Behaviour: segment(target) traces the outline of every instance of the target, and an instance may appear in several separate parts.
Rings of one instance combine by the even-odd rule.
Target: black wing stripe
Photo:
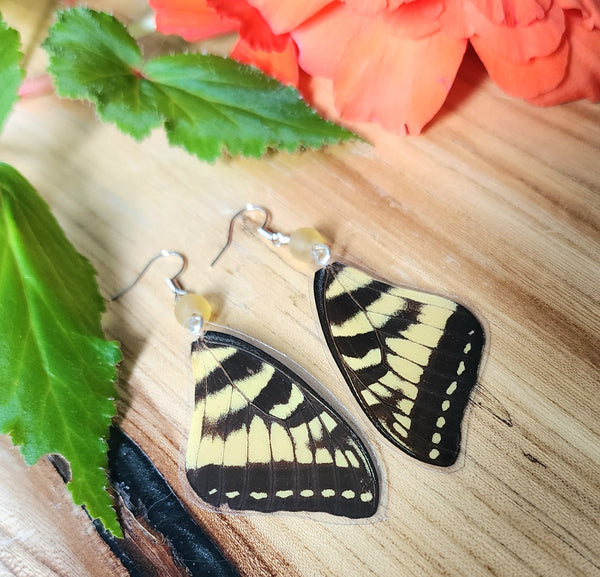
[[[371,517],[378,509],[379,491],[377,474],[369,453],[352,429],[305,383],[280,362],[244,341],[222,333],[208,332],[193,345],[193,371],[197,378],[196,403],[186,459],[186,469],[190,485],[203,500],[218,508],[264,511],[320,511],[351,518]]]
[[[371,420],[390,441],[418,459],[446,467],[456,461],[460,448],[461,422],[471,392],[476,383],[480,358],[484,343],[484,334],[480,324],[468,309],[445,297],[393,286],[371,278],[366,273],[335,262],[316,273],[315,280],[315,297],[324,334],[336,361],[357,399]]]

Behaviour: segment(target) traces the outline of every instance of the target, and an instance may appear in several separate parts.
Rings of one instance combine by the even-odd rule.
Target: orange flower
[[[540,105],[548,105],[581,98],[600,101],[600,0],[306,0],[302,2],[279,0],[150,0],[156,11],[158,30],[169,33],[183,33],[164,23],[170,16],[193,6],[198,12],[197,18],[186,16],[186,31],[193,29],[193,21],[201,31],[215,22],[222,26],[233,21],[241,37],[231,56],[258,66],[286,82],[298,84],[298,68],[312,77],[323,77],[331,80],[335,106],[342,120],[377,122],[391,132],[418,134],[442,106],[453,83],[469,41],[494,81],[508,93]]]

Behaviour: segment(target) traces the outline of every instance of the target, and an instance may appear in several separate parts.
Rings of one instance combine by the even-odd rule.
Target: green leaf
[[[294,151],[302,147],[317,147],[354,137],[352,133],[323,119],[304,103],[296,90],[265,75],[256,69],[225,58],[201,54],[182,54],[160,57],[143,64],[140,50],[121,24],[111,16],[83,8],[77,8],[61,12],[44,45],[50,57],[49,71],[54,78],[58,95],[76,99],[86,99],[95,103],[100,117],[104,120],[116,123],[121,130],[137,138],[145,137],[155,126],[163,123],[171,144],[180,146],[204,160],[213,160],[225,152],[256,157],[263,155],[270,148]]]
[[[147,136],[153,128],[161,124],[161,117],[148,91],[153,87],[139,76],[139,70],[143,64],[140,49],[122,24],[112,16],[84,8],[77,8],[58,12],[58,19],[51,29],[49,36],[44,45],[50,56],[50,72],[54,77],[58,95],[73,99],[87,99],[96,104],[98,114],[103,121],[115,123],[120,129],[137,139]]]
[[[0,162],[0,316],[2,323],[0,334],[0,432],[10,434],[15,444],[20,445],[25,461],[30,465],[46,454],[59,453],[70,462],[72,478],[68,485],[77,504],[84,504],[92,517],[99,518],[112,533],[121,534],[106,486],[107,445],[106,440],[114,411],[116,364],[121,359],[118,344],[104,339],[100,321],[105,305],[95,282],[95,272],[90,263],[73,248],[45,203],[30,184],[12,167]]]
[[[0,130],[18,97],[18,89],[24,76],[24,72],[20,66],[22,55],[20,51],[20,40],[18,32],[10,27],[5,23],[0,14]]]

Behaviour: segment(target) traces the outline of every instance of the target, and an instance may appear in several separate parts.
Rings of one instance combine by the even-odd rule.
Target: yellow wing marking
[[[233,347],[220,347],[212,349],[205,348],[194,352],[191,356],[192,373],[196,383],[211,374],[215,369],[220,368],[221,364],[236,353],[237,349]]]
[[[399,334],[405,338],[416,343],[423,345],[432,349],[436,348],[443,334],[443,330],[441,329],[423,324],[413,324]]]
[[[202,436],[204,413],[204,403],[200,403],[196,405],[193,414],[189,434],[189,438],[186,453],[186,469],[192,469],[197,468],[197,464],[200,447],[200,443]]]
[[[427,305],[421,309],[417,319],[420,323],[440,329],[444,329],[449,318],[453,313],[455,309],[448,309],[437,306]]]
[[[373,326],[369,319],[362,311],[359,311],[340,325],[331,324],[331,332],[334,337],[338,337],[355,336],[355,335],[368,333],[373,330]]]
[[[381,399],[387,399],[393,397],[393,392],[388,388],[384,386],[378,381],[378,382],[373,383],[368,386],[369,390],[375,395]]]
[[[323,438],[323,426],[319,416],[315,416],[308,424],[309,428],[313,440],[318,441]]]
[[[306,423],[302,423],[299,425],[289,429],[294,444],[296,459],[298,463],[313,463],[313,454],[310,447],[309,440],[309,431]]]
[[[415,400],[418,393],[418,389],[416,385],[400,378],[392,371],[388,371],[384,376],[379,379],[380,383],[393,390],[400,391],[403,396],[413,400]]]
[[[284,427],[279,422],[272,422],[270,429],[270,441],[273,460],[277,462],[280,461],[293,462],[295,457],[294,448],[290,435]]]
[[[392,287],[387,293],[391,295],[403,299],[409,299],[425,305],[432,305],[440,308],[447,309],[452,312],[456,310],[457,306],[457,303],[439,295],[423,292],[413,289],[402,287]]]
[[[334,455],[334,461],[337,467],[347,468],[349,465],[347,458],[344,455],[340,449],[336,449]]]
[[[369,313],[391,316],[396,316],[401,311],[405,310],[408,302],[403,298],[399,298],[389,292],[383,292],[378,298],[366,307],[366,311]]]
[[[380,404],[380,400],[368,389],[361,389],[360,393],[364,400],[366,404],[370,406],[378,404]]]
[[[324,411],[319,416],[321,421],[325,427],[328,432],[330,432],[334,430],[337,425],[337,423],[334,419],[328,412]]]
[[[285,403],[281,403],[273,406],[273,407],[269,412],[270,415],[283,420],[287,419],[298,407],[304,400],[304,396],[300,388],[295,384],[291,382],[291,391],[288,399]]]
[[[271,445],[269,437],[269,433],[265,423],[261,417],[255,415],[252,420],[248,432],[248,461],[251,463],[271,463]]]
[[[223,463],[224,453],[224,441],[217,435],[205,435],[200,439],[198,451],[196,455],[196,460],[194,468],[200,468],[206,465],[216,464],[219,465]]]
[[[231,412],[235,412],[242,409],[247,406],[247,399],[238,391],[233,386],[227,386],[207,396],[204,400],[200,400],[197,404],[204,404],[204,417],[206,422],[213,423],[224,417]]]
[[[355,371],[363,369],[367,367],[376,365],[382,362],[382,356],[380,348],[372,348],[367,354],[362,357],[351,357],[346,355],[342,355],[345,362],[351,369]]]
[[[324,448],[317,448],[315,452],[315,463],[320,464],[333,463],[334,459],[328,449]]]
[[[432,353],[432,349],[404,338],[391,337],[384,340],[386,345],[394,352],[400,356],[412,361],[422,366],[426,366]]]
[[[228,466],[246,466],[249,458],[249,437],[245,422],[240,428],[231,432],[227,437],[224,444],[223,461],[223,465]]]
[[[388,363],[393,370],[404,379],[412,383],[418,383],[420,380],[424,370],[422,367],[413,362],[393,354],[388,354],[387,359]]]
[[[234,382],[234,386],[250,401],[253,401],[261,392],[269,382],[275,372],[275,368],[271,364],[264,363],[261,368],[256,374],[248,376],[242,379],[238,379]]]
[[[346,267],[334,277],[334,279],[330,284],[326,291],[325,298],[329,300],[346,292],[351,292],[368,285],[373,280],[371,277],[359,270]]]

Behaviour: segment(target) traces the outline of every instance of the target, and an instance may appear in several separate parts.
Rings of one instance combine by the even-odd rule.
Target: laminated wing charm
[[[322,512],[350,518],[366,518],[375,514],[379,501],[379,480],[370,455],[360,439],[347,423],[297,375],[280,362],[249,343],[229,334],[209,331],[192,344],[192,369],[195,380],[195,405],[186,456],[186,474],[191,487],[203,501],[221,510],[290,511]]]
[[[482,326],[473,314],[463,306],[447,298],[382,282],[357,269],[338,263],[332,263],[316,272],[314,287],[317,307],[323,332],[337,364],[358,401],[369,418],[388,440],[416,459],[438,466],[450,466],[455,462],[460,451],[461,423],[470,394],[475,385],[485,337]]]

